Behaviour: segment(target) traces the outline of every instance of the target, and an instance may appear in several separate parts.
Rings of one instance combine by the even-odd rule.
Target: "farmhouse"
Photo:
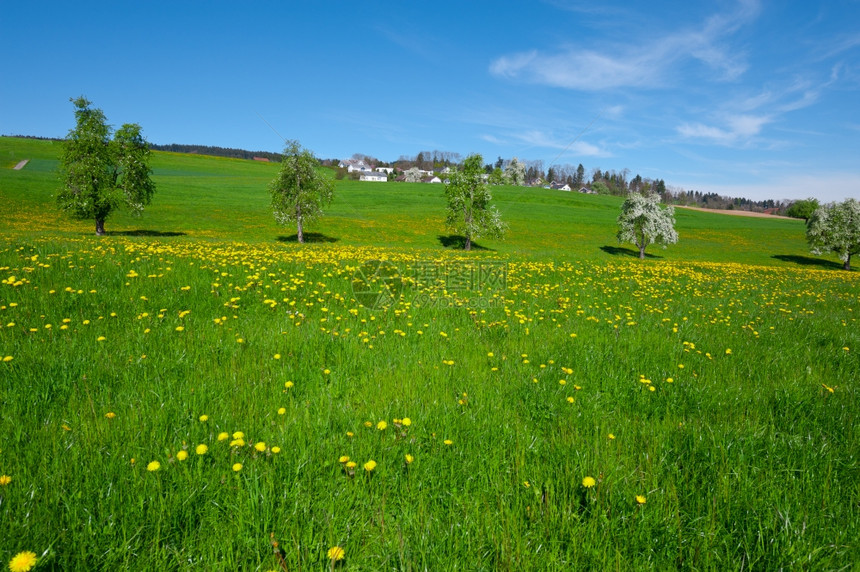
[[[571,187],[568,184],[564,183],[559,183],[553,182],[550,186],[551,189],[558,190],[567,191],[571,191]]]
[[[358,159],[349,159],[347,160],[341,161],[338,165],[339,168],[346,168],[349,173],[355,172],[366,173],[374,170],[362,160]]]
[[[360,181],[384,182],[388,182],[388,177],[386,173],[382,172],[374,171],[376,172],[363,172],[360,176]]]

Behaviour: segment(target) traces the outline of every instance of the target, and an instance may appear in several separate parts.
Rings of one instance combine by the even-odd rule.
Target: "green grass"
[[[54,214],[50,200],[56,149],[51,143],[0,139],[0,191],[5,229],[0,246],[0,348],[0,371],[0,474],[12,477],[0,490],[0,562],[22,551],[46,552],[38,569],[122,569],[329,570],[328,548],[341,545],[346,556],[336,570],[851,569],[860,558],[860,401],[857,386],[860,298],[857,273],[835,270],[806,254],[801,223],[677,211],[681,243],[640,262],[613,241],[619,199],[507,187],[494,190],[511,231],[507,241],[477,241],[488,249],[466,254],[442,247],[442,186],[338,182],[336,201],[313,231],[335,241],[302,246],[277,239],[295,232],[273,225],[265,189],[277,166],[241,161],[156,153],[153,159],[159,193],[142,218],[109,218],[110,237],[95,238],[89,223],[70,222]],[[408,278],[397,304],[377,311],[359,305],[352,287],[357,268],[385,258]],[[508,265],[505,288],[458,289],[444,278],[499,260]],[[413,281],[436,268],[440,280],[419,291]],[[31,158],[38,169],[10,170],[19,158]],[[343,455],[358,463],[353,474],[338,460]],[[229,446],[235,431],[243,431],[245,445]]]

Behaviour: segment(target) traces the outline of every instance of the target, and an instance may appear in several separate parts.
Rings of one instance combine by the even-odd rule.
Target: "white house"
[[[435,176],[427,176],[422,179],[422,182],[427,183],[433,183],[435,184],[442,183],[442,181],[439,177]]]
[[[376,171],[378,172],[363,172],[360,177],[360,181],[386,182],[388,181],[388,177],[386,173]]]
[[[392,174],[390,173],[394,172],[394,168],[388,167],[377,167],[376,166],[375,171],[387,174]]]
[[[560,183],[557,183],[553,182],[550,186],[551,189],[558,190],[567,191],[571,191],[571,189],[569,185],[565,183],[564,184]]]
[[[372,172],[373,169],[369,166],[362,160],[353,159],[350,159],[342,161],[337,165],[341,168],[346,167],[349,173],[355,172],[357,171],[361,173]]]

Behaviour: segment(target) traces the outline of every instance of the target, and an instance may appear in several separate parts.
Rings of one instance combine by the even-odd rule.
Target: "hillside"
[[[155,151],[151,162],[158,191],[152,204],[139,219],[120,212],[107,219],[107,231],[116,235],[202,238],[252,242],[289,241],[296,231],[277,226],[270,215],[267,186],[279,167],[272,163]],[[608,260],[633,254],[629,245],[619,245],[615,239],[615,221],[622,199],[531,188],[493,187],[494,198],[511,230],[504,241],[478,240],[478,244],[501,255]],[[375,184],[345,180],[337,182],[335,202],[327,209],[327,216],[310,228],[311,236],[321,242],[360,246],[400,246],[437,250],[449,245],[449,233],[444,227],[444,202],[442,185],[395,183]],[[676,215],[680,243],[665,250],[651,246],[648,254],[667,260],[732,261],[764,265],[795,265],[799,263],[830,267],[836,263],[811,257],[805,244],[803,222],[792,220],[733,217],[678,208]],[[4,137],[0,139],[0,199],[4,206],[0,220],[7,233],[39,234],[49,232],[68,237],[90,234],[91,222],[69,220],[54,209],[52,195],[57,186],[56,171],[59,142]],[[11,168],[22,159],[31,159],[25,169],[16,172]]]

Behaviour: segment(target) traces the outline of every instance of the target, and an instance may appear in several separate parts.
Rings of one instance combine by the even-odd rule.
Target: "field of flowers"
[[[664,260],[538,260],[489,250],[466,255],[444,250],[209,241],[187,238],[69,237],[22,235],[0,241],[0,559],[4,564],[31,551],[42,569],[404,570],[701,569],[848,569],[860,560],[860,400],[858,393],[860,286],[856,273],[801,268]]]

